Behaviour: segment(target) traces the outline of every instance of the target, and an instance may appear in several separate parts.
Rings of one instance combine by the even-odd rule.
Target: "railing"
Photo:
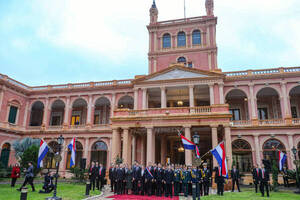
[[[289,73],[293,73],[300,72],[300,67],[291,67],[287,68],[276,68],[268,69],[254,70],[240,71],[228,72],[224,72],[227,77],[237,77],[252,76],[267,75],[272,74]]]
[[[233,120],[235,121],[231,121],[232,126],[251,126],[252,125],[252,121],[250,120]]]
[[[195,17],[183,19],[178,19],[172,20],[162,21],[158,22],[158,24],[163,25],[176,24],[178,23],[191,22],[205,19],[205,16],[201,16],[199,17]]]
[[[292,120],[292,124],[294,124],[299,125],[300,123],[300,118],[293,118]]]
[[[284,119],[270,119],[266,120],[259,120],[259,125],[283,125],[285,123]]]
[[[86,127],[86,124],[80,124],[78,125],[70,125],[70,128],[73,129],[81,129]]]
[[[53,130],[59,130],[63,128],[63,126],[61,125],[51,125],[46,129]]]
[[[198,107],[190,108],[190,113],[207,113],[211,112],[211,107],[209,106],[201,106],[203,107]]]

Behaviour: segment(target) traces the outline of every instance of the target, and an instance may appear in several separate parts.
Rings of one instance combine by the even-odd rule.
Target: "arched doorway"
[[[99,141],[95,142],[92,146],[91,157],[91,161],[97,161],[104,166],[106,166],[107,162],[107,152],[108,148],[105,142],[102,141]]]
[[[51,150],[49,151],[48,152],[43,161],[43,167],[47,169],[55,169],[56,167],[56,163],[54,159],[54,155],[59,151],[59,144],[55,141],[51,141],[48,145],[52,151]]]
[[[249,119],[248,108],[248,100],[247,96],[242,90],[238,89],[233,89],[235,90],[232,90],[226,95],[225,100],[226,98],[226,103],[229,104],[229,110],[232,115],[231,121],[247,120]]]
[[[32,106],[31,110],[30,125],[31,126],[41,126],[43,121],[44,108],[44,104],[40,101],[36,101]]]
[[[97,100],[95,104],[94,119],[94,124],[109,124],[110,120],[110,102],[106,97],[102,97],[98,99]]]
[[[4,143],[2,146],[1,154],[0,159],[0,161],[4,168],[7,168],[8,166],[9,159],[11,147],[12,146],[8,143]]]
[[[242,139],[238,139],[232,142],[232,150],[233,160],[235,163],[238,169],[242,172],[251,172],[251,169],[253,165],[252,162],[252,152],[251,145],[246,141]]]
[[[264,159],[269,161],[272,166],[272,162],[275,161],[277,166],[278,168],[279,166],[279,155],[277,150],[279,150],[285,153],[286,153],[286,150],[284,145],[283,144],[283,143],[276,139],[268,139],[263,145],[263,155]],[[286,161],[285,166],[287,163]]]
[[[300,118],[300,86],[298,86],[294,87],[294,88],[290,90],[289,97],[290,95],[290,100],[291,112],[292,118]]]
[[[281,107],[280,102],[279,95],[275,89],[268,87],[264,88],[262,88],[257,94],[256,99],[257,97],[257,108],[258,116],[259,120],[278,119],[282,118]]]
[[[129,109],[133,109],[134,103],[134,101],[132,97],[127,95],[122,97],[121,97],[119,101],[118,102],[118,108],[125,109],[125,108]]]
[[[83,155],[83,148],[82,144],[78,141],[76,141],[76,147],[75,162],[75,167],[80,167],[80,161]],[[66,164],[66,168],[69,169],[70,169],[70,168],[71,152],[69,148],[68,147],[68,152],[66,162],[67,160]]]
[[[51,126],[57,126],[62,125],[64,116],[64,111],[65,105],[63,101],[61,100],[58,100],[54,101],[51,107],[51,111],[50,122],[49,122]]]

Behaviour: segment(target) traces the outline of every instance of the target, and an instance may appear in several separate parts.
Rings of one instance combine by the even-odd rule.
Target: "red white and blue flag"
[[[186,138],[182,135],[180,135],[181,137],[184,148],[184,149],[189,150],[194,150],[196,145],[191,141]]]
[[[37,167],[39,168],[43,167],[43,160],[49,150],[49,148],[46,142],[42,139],[41,138],[40,145],[38,156],[38,160]]]
[[[196,157],[199,158],[200,158],[200,154],[199,149],[197,145],[195,145]]]
[[[70,167],[74,166],[75,165],[75,161],[76,147],[76,142],[75,137],[73,137],[69,145],[68,146],[68,147],[71,152]]]
[[[228,173],[226,157],[225,151],[224,142],[222,142],[218,145],[212,150],[211,151],[211,152],[217,161],[221,170],[221,175],[227,178],[228,178]]]
[[[278,151],[279,153],[279,170],[282,171],[284,165],[287,158],[286,154],[282,153],[284,152]]]

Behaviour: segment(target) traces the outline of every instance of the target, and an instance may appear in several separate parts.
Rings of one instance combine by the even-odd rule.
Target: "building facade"
[[[43,138],[53,150],[57,150],[56,138],[62,134],[65,139],[65,147],[75,135],[77,151],[76,166],[83,157],[88,165],[92,160],[96,160],[108,167],[119,156],[129,165],[135,160],[142,164],[158,162],[164,163],[168,160],[173,163],[188,164],[195,162],[194,152],[184,150],[178,135],[179,131],[189,139],[196,133],[200,135],[200,151],[202,155],[224,140],[229,169],[234,161],[242,172],[249,173],[253,164],[260,164],[262,159],[278,159],[274,147],[287,153],[287,167],[291,169],[295,168],[291,149],[294,145],[300,151],[300,67],[285,67],[270,69],[224,72],[218,68],[217,57],[216,30],[217,20],[213,12],[213,0],[206,0],[206,16],[158,22],[158,10],[154,2],[150,9],[150,22],[147,27],[149,32],[149,75],[136,76],[132,79],[30,87],[0,73],[0,132],[1,162],[5,165],[10,165],[16,162],[12,146],[13,141],[27,137]],[[70,152],[64,147],[62,154],[61,172],[66,173],[70,162]],[[54,168],[55,164],[50,153],[45,160],[45,167]],[[210,154],[205,157],[211,167],[217,163]]]

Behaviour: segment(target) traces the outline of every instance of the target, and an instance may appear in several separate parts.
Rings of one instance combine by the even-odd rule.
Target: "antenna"
[[[185,0],[184,1],[184,18],[186,18],[186,11]]]

